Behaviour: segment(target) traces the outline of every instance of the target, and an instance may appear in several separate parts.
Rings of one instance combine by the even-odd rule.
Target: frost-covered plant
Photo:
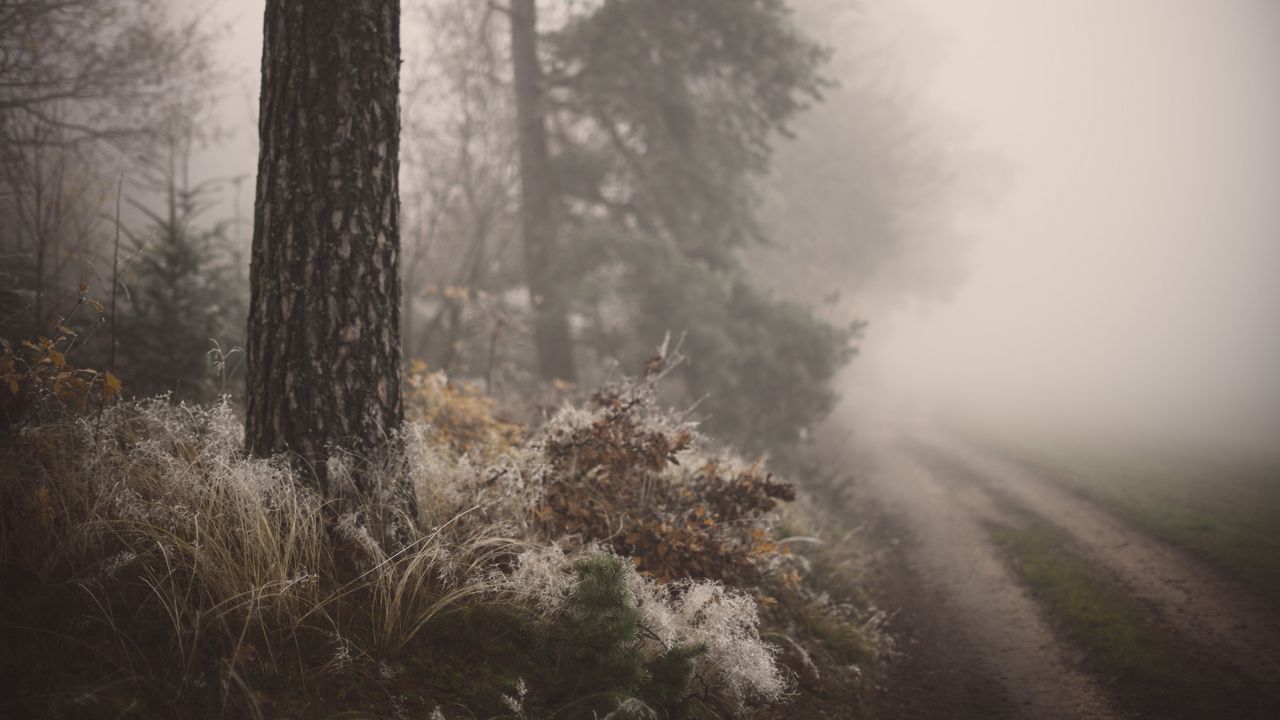
[[[694,427],[675,416],[655,410],[656,394],[652,384],[631,382],[596,393],[591,412],[571,407],[560,412],[548,424],[537,442],[549,467],[539,517],[546,533],[553,537],[576,536],[587,542],[606,543],[620,554],[636,558],[642,570],[666,581],[691,577],[716,579],[743,585],[757,584],[783,551],[769,536],[778,502],[795,498],[793,486],[777,480],[758,463],[748,464],[704,451]]]
[[[532,546],[520,553],[516,558],[511,569],[495,571],[494,583],[503,592],[535,608],[543,619],[547,619],[559,613],[574,587],[573,561],[558,544]]]
[[[475,526],[463,529],[447,523],[428,532],[409,527],[404,543],[385,545],[352,515],[332,521],[321,498],[297,480],[287,462],[247,458],[241,449],[242,429],[228,406],[194,407],[158,399],[106,408],[102,416],[29,425],[0,449],[0,584],[11,621],[3,632],[0,672],[31,692],[17,700],[22,715],[47,715],[49,703],[82,691],[77,683],[113,680],[89,696],[94,707],[135,699],[185,716],[176,702],[227,708],[239,716],[256,703],[253,683],[283,681],[305,688],[311,673],[326,671],[347,677],[380,678],[423,639],[435,620],[494,594],[490,569],[511,541]],[[396,464],[382,461],[369,466],[390,473]],[[87,644],[102,650],[88,655],[79,649]]]
[[[754,702],[779,700],[787,685],[774,660],[775,649],[760,639],[756,603],[752,597],[705,579],[665,585],[637,572],[633,563],[596,547],[574,558],[557,549],[540,548],[520,554],[514,570],[501,581],[502,591],[534,602],[571,658],[566,666],[583,678],[577,694],[600,695],[615,703],[634,696],[662,707],[689,696],[692,676],[724,705],[735,708]]]
[[[775,649],[762,642],[758,630],[759,622],[755,600],[747,595],[707,581],[696,581],[665,588],[684,642],[699,644],[707,649],[700,666],[703,679],[714,685],[722,684],[738,702],[754,700],[777,701],[786,689],[786,683],[774,660]]]
[[[627,698],[601,719],[603,720],[658,720],[659,716],[657,711],[636,698]]]
[[[481,462],[493,461],[515,448],[523,438],[521,426],[496,418],[493,399],[483,393],[473,384],[463,379],[453,379],[441,371],[430,372],[420,360],[410,368],[405,381],[405,405],[410,418],[428,427],[433,440],[458,455],[467,456]]]
[[[651,525],[683,552],[698,553],[690,534],[661,527],[676,516],[710,534],[707,558],[728,547],[759,569],[772,499],[760,493],[767,474],[748,475],[745,493],[732,485],[750,466],[709,464],[692,449],[693,429],[618,395],[605,394],[592,410],[564,411],[536,440],[504,449],[487,459],[436,441],[432,429],[411,422],[385,456],[355,459],[374,487],[399,487],[407,477],[418,496],[418,521],[383,512],[377,492],[370,506],[335,512],[282,460],[251,459],[242,452],[243,430],[230,406],[175,405],[163,398],[109,407],[99,416],[28,425],[0,448],[0,586],[11,621],[1,633],[0,671],[31,688],[18,702],[23,713],[38,716],[100,678],[104,685],[85,700],[99,710],[136,698],[178,716],[194,704],[234,715],[257,714],[262,683],[326,697],[334,704],[353,683],[386,686],[385,698],[403,698],[417,656],[458,662],[509,663],[504,685],[488,686],[489,713],[501,713],[515,677],[525,678],[528,694],[512,696],[528,716],[548,708],[622,717],[678,716],[694,704],[723,710],[777,697],[783,688],[770,647],[759,638],[754,599],[707,580],[663,586],[660,581],[678,573],[714,575],[733,565],[661,565],[658,555],[623,556],[645,546],[584,526],[570,532],[548,497],[576,486],[589,502],[603,502],[614,490],[632,516],[608,515],[630,532]],[[507,644],[516,636],[529,659],[487,655],[458,660],[458,651]],[[404,520],[395,532],[378,532],[370,518]],[[77,650],[86,642],[102,650],[90,655]],[[421,716],[439,699],[422,697]]]
[[[402,473],[416,490],[420,525],[427,530],[449,526],[453,535],[475,532],[514,538],[526,537],[531,534],[547,468],[538,450],[524,446],[511,449],[484,464],[466,454],[461,455],[435,441],[433,431],[420,423],[409,423],[402,430],[403,449],[402,462],[396,472]]]

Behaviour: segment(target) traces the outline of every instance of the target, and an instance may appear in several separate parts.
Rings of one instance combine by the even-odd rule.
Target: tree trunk
[[[568,303],[560,280],[554,274],[556,231],[555,213],[556,184],[549,160],[541,73],[537,47],[536,0],[510,0],[510,16],[522,193],[521,218],[526,270],[534,322],[534,336],[540,372],[544,380],[575,381],[575,373],[568,317]]]
[[[246,448],[258,457],[288,452],[313,479],[327,498],[342,490],[333,488],[325,462],[336,453],[366,454],[384,445],[402,424],[398,211],[400,0],[266,0],[260,108],[260,150],[250,277],[251,297],[248,326]],[[364,497],[373,489],[357,474],[355,490]]]

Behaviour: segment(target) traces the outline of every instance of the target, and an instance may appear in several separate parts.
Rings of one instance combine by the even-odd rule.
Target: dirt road
[[[880,601],[898,613],[893,624],[901,654],[891,667],[882,696],[881,715],[888,718],[1112,718],[1155,716],[1116,688],[1112,678],[1098,675],[1086,649],[1066,639],[996,548],[987,528],[1006,519],[1012,505],[1052,523],[1071,537],[1076,547],[1142,605],[1162,632],[1174,637],[1179,669],[1209,667],[1227,677],[1245,678],[1202,703],[1180,707],[1177,717],[1280,717],[1280,622],[1265,606],[1208,569],[1143,535],[1032,470],[938,432],[894,430],[860,443],[855,462],[862,501],[880,510],[882,540],[898,543],[892,562],[899,570],[883,573]],[[1215,693],[1215,683],[1204,680],[1208,693]],[[1169,710],[1156,699],[1162,715]]]

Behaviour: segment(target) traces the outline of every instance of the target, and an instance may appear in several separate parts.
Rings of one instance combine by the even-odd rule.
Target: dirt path
[[[1253,698],[1231,698],[1221,689],[1223,704],[1244,703],[1253,710],[1249,717],[1265,717],[1272,689],[1280,690],[1280,621],[1262,604],[1210,570],[1130,528],[1112,516],[1025,467],[936,432],[886,430],[874,438],[864,438],[856,452],[861,500],[881,511],[883,540],[899,542],[893,562],[905,568],[882,579],[883,602],[899,612],[893,625],[902,655],[891,665],[881,716],[888,718],[1114,718],[1143,713],[1126,699],[1125,712],[1087,669],[1093,667],[1079,649],[1057,636],[1035,600],[1024,590],[993,545],[986,526],[1005,519],[1009,501],[1065,530],[1091,559],[1118,581],[1120,587],[1152,611],[1153,621],[1178,640],[1177,648],[1200,655],[1186,667],[1210,667],[1248,679]],[[1226,709],[1212,699],[1203,707]],[[1201,711],[1184,708],[1197,718]]]
[[[1263,683],[1280,688],[1280,619],[1253,596],[1201,564],[1132,529],[1107,512],[1021,466],[956,440],[932,437],[929,444],[968,468],[985,488],[1004,495],[1063,529],[1099,564],[1109,569],[1129,594],[1153,606],[1170,629],[1194,639],[1221,662]]]
[[[900,443],[879,443],[862,458],[862,486],[894,521],[904,526],[902,554],[910,575],[893,589],[900,612],[893,626],[905,640],[898,666],[891,671],[890,692],[881,714],[888,718],[1117,718],[1095,681],[1079,669],[1079,663],[1056,639],[1031,597],[1019,586],[987,540],[982,522],[997,513],[991,501],[980,488],[953,483],[935,476],[907,453]]]

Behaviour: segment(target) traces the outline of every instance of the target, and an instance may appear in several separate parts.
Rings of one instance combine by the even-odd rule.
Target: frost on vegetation
[[[540,527],[548,536],[608,544],[616,553],[635,558],[642,571],[666,581],[689,577],[714,579],[741,586],[758,585],[785,562],[786,551],[770,539],[779,503],[795,500],[795,488],[765,470],[762,463],[747,464],[726,455],[709,453],[693,425],[670,413],[657,410],[653,386],[632,383],[603,389],[592,397],[593,411],[565,408],[552,418],[536,440],[550,469],[538,511]]]
[[[457,533],[481,529],[488,534],[510,537],[528,536],[541,492],[541,481],[547,470],[536,450],[523,446],[510,448],[482,463],[468,454],[461,454],[438,442],[432,429],[421,422],[409,422],[403,430],[403,464],[400,470],[417,491],[421,525],[429,531],[448,525]]]
[[[109,581],[114,579],[117,572],[133,563],[137,559],[137,555],[133,551],[125,550],[107,558],[101,565],[96,575],[93,579],[99,583]]]
[[[483,464],[490,462],[513,449],[521,443],[523,431],[521,427],[496,417],[494,400],[471,382],[450,378],[441,371],[428,371],[423,363],[415,362],[405,377],[405,407],[408,418],[426,430],[434,443],[446,448],[455,455],[469,457]]]
[[[775,649],[761,640],[758,630],[758,616],[755,600],[746,594],[735,592],[715,583],[700,580],[668,589],[677,626],[683,629],[683,641],[703,644],[707,650],[703,663],[712,676],[725,684],[738,700],[758,699],[772,701],[778,700],[787,689],[786,682],[774,661]]]
[[[126,655],[144,646],[129,636],[105,644],[124,649],[118,667],[154,665],[195,677],[227,662],[252,637],[253,654],[290,667],[349,677],[389,677],[399,672],[391,655],[433,634],[422,629],[431,618],[446,617],[451,603],[505,601],[549,628],[563,625],[584,579],[578,570],[586,556],[607,555],[621,567],[623,613],[638,616],[640,630],[623,644],[648,668],[692,667],[700,688],[734,704],[777,699],[786,689],[770,646],[760,640],[755,600],[709,579],[662,584],[652,572],[643,574],[611,537],[567,532],[547,520],[547,489],[552,483],[651,482],[649,500],[662,496],[673,527],[630,528],[629,532],[654,532],[653,542],[708,537],[748,559],[764,557],[755,544],[768,498],[754,491],[767,476],[712,463],[687,469],[671,466],[670,457],[693,440],[690,427],[657,413],[619,411],[629,400],[611,395],[596,410],[563,409],[535,439],[486,454],[440,444],[438,432],[419,422],[405,425],[399,451],[369,464],[384,487],[408,477],[419,496],[420,524],[402,545],[390,545],[352,512],[324,524],[321,498],[295,477],[287,462],[247,457],[241,448],[243,429],[229,406],[173,406],[163,399],[118,404],[97,418],[24,428],[21,460],[42,466],[41,476],[13,474],[15,481],[0,488],[0,498],[20,522],[0,526],[0,560],[54,574],[60,568],[77,568],[104,613],[115,613],[131,582],[167,612],[166,629],[189,654],[163,661]],[[620,691],[618,703],[600,714],[617,719],[657,717],[664,702]],[[518,686],[502,700],[517,715],[546,692],[534,675],[531,687]],[[685,497],[701,486],[721,492],[702,507]],[[634,474],[621,466],[635,455],[650,469]],[[350,473],[349,458],[337,459],[334,477]],[[595,662],[586,644],[579,649],[586,667]],[[320,633],[304,650],[298,634]],[[98,626],[127,635],[129,628],[101,622]],[[636,512],[645,497],[627,495]]]
[[[533,607],[545,620],[560,611],[576,583],[573,571],[573,561],[558,544],[531,547],[518,556],[510,573],[495,571],[495,586],[501,591]]]
[[[335,527],[337,534],[346,541],[348,546],[354,548],[360,552],[359,559],[362,570],[372,568],[386,561],[387,555],[381,546],[373,537],[366,526],[360,522],[358,516],[353,513],[346,513],[339,517]]]
[[[250,458],[241,449],[243,430],[228,406],[174,406],[161,399],[115,405],[96,418],[27,425],[16,439],[0,449],[0,567],[18,568],[46,588],[79,587],[68,601],[87,605],[80,612],[101,616],[93,626],[112,636],[100,643],[117,649],[121,656],[95,660],[103,669],[149,666],[180,675],[172,681],[181,686],[209,667],[223,667],[227,656],[267,657],[288,666],[337,673],[358,662],[377,674],[380,663],[419,634],[424,623],[444,608],[490,591],[477,559],[492,553],[493,538],[478,527],[473,535],[413,532],[409,544],[381,544],[355,514],[344,514],[327,524],[319,495],[300,482],[285,461]],[[298,639],[299,634],[341,632],[330,653]],[[175,642],[161,650],[148,640],[157,624]],[[163,694],[163,684],[146,677]]]
[[[353,663],[351,645],[346,639],[336,633],[329,633],[333,649],[332,654],[328,660],[321,668],[321,672],[327,674],[338,674],[348,669]]]
[[[528,689],[526,684],[523,678],[518,678],[512,694],[502,694],[500,698],[503,704],[510,710],[518,716],[523,716],[525,699]]]
[[[636,571],[634,564],[625,558],[616,558],[625,572],[627,600],[640,614],[639,651],[650,660],[679,646],[703,648],[695,660],[696,673],[707,685],[719,687],[737,704],[759,701],[777,701],[788,687],[775,661],[776,648],[762,641],[758,631],[759,620],[755,598],[709,580],[662,584]],[[520,555],[512,572],[504,577],[504,590],[538,606],[542,617],[549,618],[561,612],[579,582],[573,568],[580,558],[594,555],[615,556],[595,546],[575,555],[567,555],[562,549],[552,546],[532,549]]]
[[[759,621],[756,600],[750,596],[709,580],[686,581],[661,585],[644,576],[632,573],[630,584],[643,624],[662,645],[669,648],[678,644],[702,646],[706,651],[698,658],[699,673],[705,682],[723,685],[738,703],[754,700],[775,701],[787,690],[787,683],[775,662],[776,648],[762,641],[758,629]]]
[[[638,699],[634,698],[628,698],[618,705],[614,710],[603,716],[602,720],[658,720],[659,716],[658,712]]]

